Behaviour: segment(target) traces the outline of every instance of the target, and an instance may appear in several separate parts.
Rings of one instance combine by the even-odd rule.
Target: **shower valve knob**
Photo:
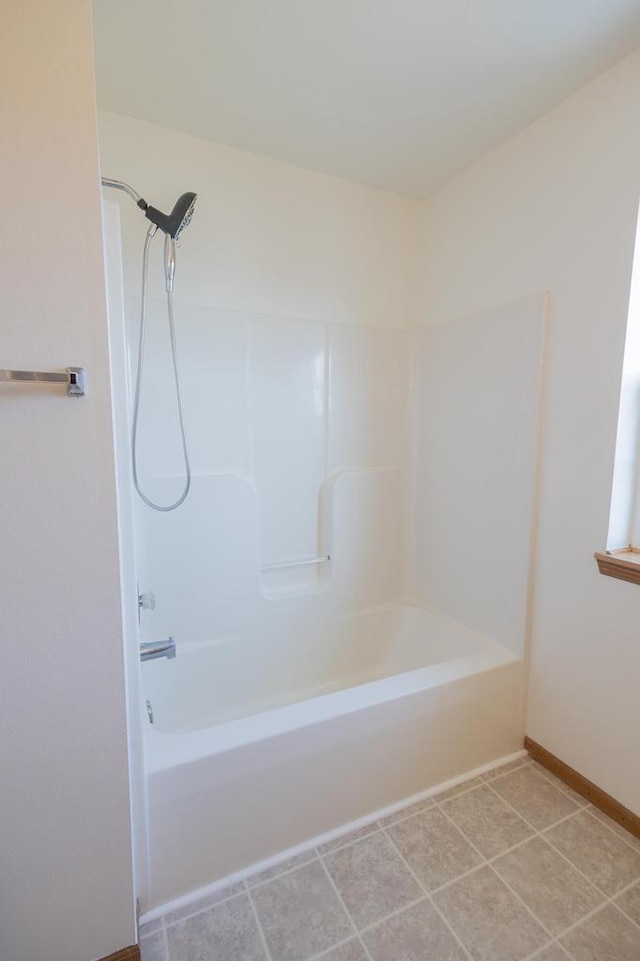
[[[152,592],[142,592],[138,597],[139,608],[142,610],[155,610],[156,604],[155,594]]]

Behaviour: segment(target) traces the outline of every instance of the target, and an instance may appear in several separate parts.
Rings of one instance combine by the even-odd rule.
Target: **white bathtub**
[[[248,656],[241,640],[186,644],[175,660],[149,662],[142,667],[144,695],[153,710],[153,725],[146,724],[150,868],[149,910],[353,820],[359,819],[481,765],[518,750],[522,745],[522,665],[510,652],[423,607],[405,604],[343,618],[339,624],[314,636],[265,641],[262,657]]]

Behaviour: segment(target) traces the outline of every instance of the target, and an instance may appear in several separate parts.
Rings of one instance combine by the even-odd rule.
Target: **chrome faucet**
[[[171,659],[176,657],[176,645],[174,637],[170,636],[167,640],[152,642],[141,642],[139,648],[141,661],[151,660],[161,658]]]

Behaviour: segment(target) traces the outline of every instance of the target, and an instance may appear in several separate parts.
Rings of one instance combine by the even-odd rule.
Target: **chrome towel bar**
[[[32,371],[0,369],[0,383],[19,382],[63,384],[67,385],[67,395],[74,397],[84,396],[86,392],[86,379],[85,368],[77,367],[69,367],[62,371],[47,372],[41,371]]]

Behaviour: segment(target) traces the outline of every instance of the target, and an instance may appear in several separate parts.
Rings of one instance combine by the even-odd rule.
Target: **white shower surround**
[[[138,185],[141,169],[216,196],[225,181],[239,207],[250,194],[258,223],[248,225],[248,261],[241,249],[223,265],[232,279],[253,266],[255,284],[230,296],[223,270],[210,271],[213,249],[204,207],[199,238],[192,223],[175,287],[178,340],[194,472],[193,491],[179,512],[158,515],[135,501],[138,585],[157,594],[157,610],[142,612],[141,639],[176,635],[177,661],[143,667],[152,676],[171,677],[182,718],[167,721],[170,693],[156,686],[149,697],[159,724],[184,732],[161,734],[145,725],[149,831],[149,882],[140,893],[144,911],[518,749],[523,736],[523,660],[530,607],[544,300],[538,295],[447,327],[435,342],[407,328],[413,297],[408,257],[415,222],[404,200],[108,114],[103,125],[103,164]],[[155,499],[170,501],[180,473],[166,346],[163,338],[164,303],[159,297],[150,303],[151,335],[140,455],[144,482]],[[375,640],[385,618],[410,606],[422,612],[412,630],[416,660],[398,674],[391,659],[371,678],[372,647],[391,651],[403,642],[399,623]],[[424,612],[414,571],[437,563],[440,552],[449,588],[456,577],[460,587],[435,600],[458,624]],[[493,487],[459,456],[470,440],[465,408],[476,413],[487,435],[494,476],[511,482]],[[514,537],[501,537],[503,579],[491,577],[479,543],[465,544],[459,535],[482,514],[486,530],[513,530]],[[411,507],[417,484],[433,490],[447,504],[439,525],[414,530]],[[132,292],[140,237],[139,213],[123,207],[125,285]],[[202,709],[203,677],[217,665],[226,679],[228,717]],[[482,377],[468,378],[454,344],[461,341],[475,357],[484,352],[493,406],[479,405]],[[334,693],[322,693],[322,660],[349,647],[355,651],[351,671],[336,666]],[[278,674],[314,662],[315,679],[294,678],[267,704]],[[269,563],[327,554],[329,563],[267,571]],[[132,355],[139,302],[129,295],[126,307]],[[272,248],[256,267],[257,242],[273,227]],[[488,637],[470,654],[465,624]],[[480,606],[456,606],[472,582]],[[233,205],[227,197],[220,203],[224,228],[231,228]],[[508,596],[497,622],[477,621]],[[236,657],[235,677],[225,673],[223,652]],[[440,446],[436,472],[424,444]],[[416,391],[431,363],[438,377]],[[314,234],[308,250],[299,243],[306,229]],[[360,623],[358,644],[344,625]],[[501,440],[518,437],[518,456]],[[299,311],[294,317],[281,307],[294,300]],[[387,307],[402,288],[397,313]],[[232,719],[235,690],[238,713],[253,715]],[[525,388],[511,396],[514,380]],[[275,208],[287,211],[276,224]]]

